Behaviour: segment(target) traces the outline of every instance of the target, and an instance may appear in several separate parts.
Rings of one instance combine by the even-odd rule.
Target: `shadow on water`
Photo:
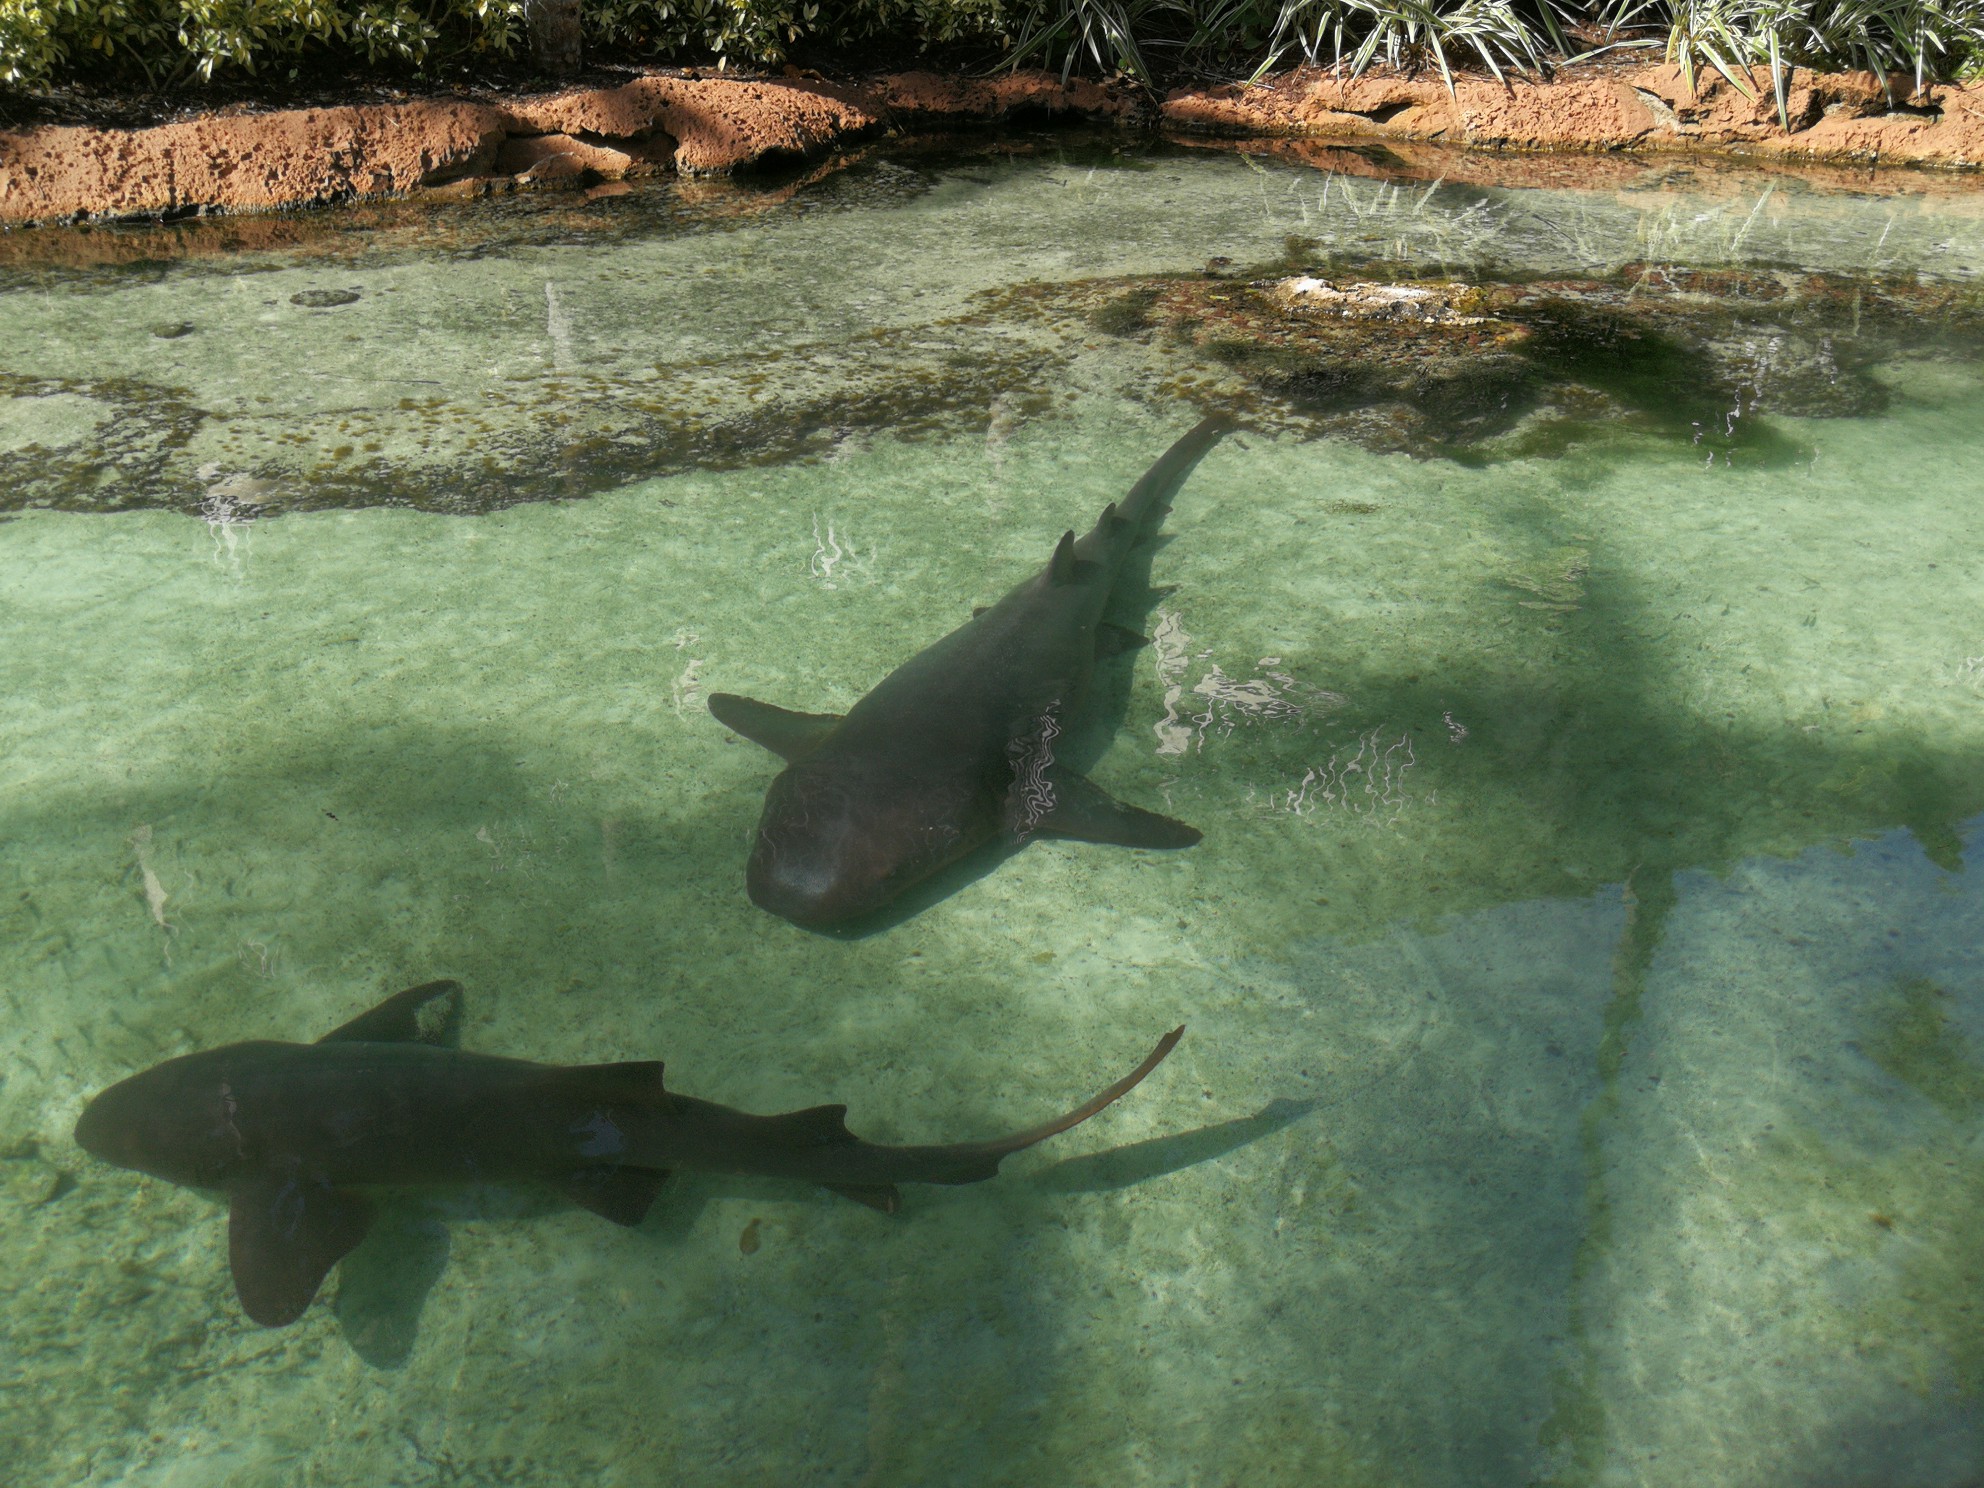
[[[382,1201],[367,1239],[336,1267],[334,1311],[346,1342],[367,1364],[383,1369],[403,1368],[416,1346],[422,1309],[447,1267],[452,1247],[448,1222],[493,1209],[521,1223],[574,1208],[539,1188],[520,1186],[499,1191],[479,1189],[454,1199],[436,1191],[399,1193]],[[1030,1178],[990,1180],[1043,1193],[1073,1194],[1117,1191],[1221,1157],[1291,1126],[1324,1103],[1280,1097],[1252,1116],[1055,1162]],[[782,1180],[692,1171],[672,1175],[640,1230],[665,1249],[687,1244],[711,1200],[741,1198],[782,1205],[811,1203],[819,1209],[849,1203],[812,1186]],[[943,1204],[950,1195],[944,1188],[912,1187],[908,1203],[919,1211]],[[912,1220],[877,1217],[876,1224],[901,1227]]]
[[[443,1275],[451,1250],[450,1232],[444,1222],[428,1214],[415,1198],[404,1198],[382,1203],[368,1238],[337,1266],[335,1311],[342,1334],[358,1357],[377,1368],[396,1369],[406,1365],[417,1340],[419,1318],[428,1296]]]
[[[1605,1143],[1618,1141],[1619,1084],[1686,871],[1721,872],[1758,857],[1783,857],[1905,826],[1930,861],[1947,873],[1963,873],[1961,827],[1984,810],[1984,752],[1935,747],[1904,732],[1878,738],[1841,723],[1816,732],[1707,714],[1681,701],[1700,691],[1683,668],[1695,650],[1671,642],[1676,614],[1650,596],[1642,579],[1589,537],[1590,520],[1557,509],[1541,494],[1515,509],[1505,525],[1520,541],[1546,552],[1588,545],[1590,562],[1574,605],[1548,610],[1533,653],[1497,674],[1444,665],[1445,678],[1362,674],[1337,637],[1318,638],[1316,652],[1329,658],[1331,684],[1355,700],[1340,722],[1354,730],[1381,724],[1438,739],[1446,715],[1470,720],[1467,750],[1446,752],[1439,764],[1441,796],[1465,801],[1471,818],[1463,839],[1427,842],[1430,861],[1444,849],[1491,856],[1439,864],[1446,894],[1427,882],[1359,883],[1356,867],[1336,867],[1372,931],[1406,923],[1451,924],[1453,914],[1565,894],[1567,863],[1581,884],[1620,884],[1627,911],[1606,987],[1594,1071],[1598,1088],[1578,1118],[1582,1179],[1561,1207],[1538,1205],[1522,1217],[1539,1246],[1571,1258],[1562,1294],[1571,1297],[1569,1364],[1547,1386],[1551,1414],[1540,1439],[1578,1464],[1587,1482],[1604,1461],[1608,1434],[1602,1367],[1577,1281],[1602,1269],[1615,1240]],[[1264,905],[1288,891],[1276,862],[1263,858],[1254,891]],[[1503,1447],[1513,1460],[1536,1440],[1528,1427],[1511,1424]],[[1275,916],[1262,912],[1262,935],[1271,934]]]
[[[1318,912],[1310,928],[1348,938],[1563,893],[1566,859],[1596,882],[1630,884],[1635,903],[1605,1007],[1598,1075],[1616,1074],[1634,1035],[1642,986],[1675,902],[1673,877],[1906,825],[1938,865],[1960,871],[1958,825],[1984,811],[1984,754],[1939,749],[1915,738],[1750,728],[1689,710],[1687,681],[1665,658],[1669,620],[1641,582],[1595,547],[1574,610],[1550,613],[1527,670],[1493,671],[1457,658],[1432,680],[1361,673],[1339,628],[1313,644],[1353,703],[1345,723],[1402,725],[1439,738],[1444,709],[1481,722],[1448,768],[1472,800],[1468,836],[1492,855],[1445,871],[1446,893],[1409,872],[1366,883],[1354,909]],[[876,1310],[881,1364],[913,1379],[922,1368],[988,1391],[1022,1377],[1054,1384],[1064,1348],[1057,1295],[1041,1284],[1065,1253],[1030,1194],[1109,1193],[1225,1157],[1296,1123],[1314,1106],[1285,1098],[1243,1118],[1054,1164],[1027,1179],[918,1204],[908,1224],[873,1220],[871,1248],[818,1247],[818,1294]],[[8,803],[0,837],[47,842],[79,833],[120,842],[136,821],[202,820],[213,838],[248,840],[267,828],[262,802],[318,794],[351,819],[348,801],[420,844],[472,829],[491,804],[533,794],[503,737],[429,730],[402,722],[365,741],[364,768],[329,744],[316,754],[250,738],[197,784],[127,785],[118,796],[45,794]],[[617,841],[630,878],[617,889],[595,869],[549,857],[528,884],[529,925],[504,912],[505,896],[408,935],[418,952],[485,938],[469,982],[499,983],[506,956],[568,921],[586,928],[569,953],[575,975],[644,980],[667,962],[735,953],[721,943],[745,915],[738,835],[758,802],[761,778],[668,815],[660,803],[637,815]],[[447,1229],[430,1209],[393,1214],[341,1271],[336,1315],[354,1351],[381,1369],[410,1360],[424,1303],[449,1260]],[[671,1182],[643,1231],[664,1246],[686,1244],[712,1199],[747,1195],[819,1213],[840,1202],[783,1185],[700,1177]],[[1039,1294],[1040,1305],[966,1361],[934,1357],[944,1333],[900,1322],[954,1314],[956,1274],[988,1293]],[[1014,1425],[1019,1406],[986,1407],[979,1426],[906,1390],[896,1449],[933,1456]],[[1523,1232],[1597,1265],[1609,1241],[1602,1183],[1587,1181],[1588,1205],[1525,1209]],[[1572,1449],[1595,1453],[1606,1432],[1596,1389],[1572,1373],[1555,1401]],[[1259,913],[1258,944],[1275,945],[1291,890],[1280,863],[1262,860],[1236,917]],[[1508,520],[1517,535],[1547,550],[1569,543],[1581,526],[1540,496]],[[117,1044],[117,1057],[150,1063],[177,1013],[169,1002]],[[1521,1298],[1503,1271],[1482,1267],[1478,1316],[1511,1316]],[[1514,1461],[1536,1427],[1516,1419],[1476,1432],[1486,1447]],[[1594,1179],[1612,1108],[1603,1094],[1587,1108],[1585,1152]],[[656,1055],[645,1031],[595,1042],[600,1058]],[[648,896],[680,895],[686,911],[657,938]],[[1097,717],[1121,728],[1113,666],[1098,682]],[[576,813],[544,829],[592,842],[598,823]],[[655,979],[655,1001],[683,1003],[691,994],[680,976]],[[1331,1377],[1326,1331],[1314,1338],[1316,1377]],[[1424,1327],[1408,1308],[1389,1328]],[[968,866],[982,876],[1008,853]],[[542,1053],[512,1039],[499,1052]],[[0,903],[0,928],[21,908]],[[918,1264],[941,1251],[946,1269]],[[705,924],[699,906],[725,907]]]

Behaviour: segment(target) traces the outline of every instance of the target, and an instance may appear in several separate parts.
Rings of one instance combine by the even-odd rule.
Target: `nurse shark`
[[[1215,414],[1181,437],[1084,537],[1066,531],[1045,568],[889,674],[845,715],[799,713],[729,693],[710,694],[707,707],[721,723],[788,761],[770,786],[747,869],[747,891],[756,905],[807,928],[832,929],[871,917],[911,888],[994,838],[1018,844],[1040,833],[1129,847],[1178,849],[1198,843],[1201,833],[1182,822],[1118,801],[1068,764],[1058,744],[1084,725],[1097,660],[1146,643],[1144,637],[1105,619],[1133,550],[1156,533],[1174,495],[1206,452],[1231,428],[1230,420]]]
[[[1139,1084],[1174,1048],[1184,1029],[1167,1034],[1134,1072],[1059,1119],[991,1141],[891,1147],[864,1142],[847,1131],[842,1104],[760,1117],[665,1089],[661,1062],[560,1066],[456,1050],[463,992],[456,981],[437,981],[405,990],[311,1044],[255,1040],[171,1059],[102,1091],[85,1108],[75,1132],[79,1145],[103,1160],[187,1186],[221,1190],[228,1197],[230,1267],[243,1310],[257,1323],[280,1327],[301,1317],[329,1272],[366,1235],[375,1211],[367,1189],[537,1180],[617,1224],[638,1225],[674,1167],[769,1176],[817,1184],[889,1213],[899,1208],[898,1183],[968,1184],[993,1178],[1004,1158],[1083,1122]]]

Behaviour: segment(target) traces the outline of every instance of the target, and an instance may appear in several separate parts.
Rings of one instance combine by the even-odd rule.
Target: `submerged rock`
[[[1260,422],[1318,436],[1345,437],[1376,450],[1464,458],[1542,454],[1620,423],[1684,434],[1711,453],[1734,449],[1783,458],[1796,447],[1757,415],[1844,417],[1879,411],[1888,394],[1866,369],[1942,328],[1973,336],[1984,319],[1977,292],[1946,286],[1752,270],[1690,271],[1632,263],[1605,277],[1497,282],[1354,277],[1339,270],[1273,274],[1242,283],[1202,276],[1093,285],[1076,290],[1091,326],[1114,336],[1144,339],[1180,369],[1216,367]]]
[[[290,303],[305,308],[335,308],[355,303],[362,297],[358,290],[313,289],[298,292],[290,296]]]
[[[1480,324],[1486,317],[1467,314],[1464,307],[1480,305],[1483,292],[1465,284],[1423,285],[1352,283],[1339,287],[1317,277],[1298,275],[1270,285],[1267,294],[1287,311],[1330,314],[1348,319],[1371,320],[1408,320],[1431,324]]]

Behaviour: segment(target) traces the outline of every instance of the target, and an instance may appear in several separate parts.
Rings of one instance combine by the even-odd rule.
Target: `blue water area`
[[[986,152],[897,144],[788,181],[43,236],[0,263],[0,1439],[13,1481],[57,1484],[1971,1484],[1984,1469],[1984,950],[1983,222],[1976,197],[1894,177],[1864,189],[1676,164],[1544,188],[1494,183],[1471,156],[1426,168],[1046,139]],[[1184,1023],[1178,1050],[1120,1103],[968,1188],[911,1187],[894,1216],[788,1180],[681,1172],[633,1229],[527,1184],[398,1191],[297,1323],[257,1328],[234,1297],[223,1199],[93,1159],[71,1133],[94,1093],[165,1058],[244,1039],[312,1040],[397,989],[446,976],[467,987],[464,1047],[560,1064],[664,1059],[671,1089],[763,1113],[838,1102],[873,1141],[964,1141],[1031,1126],[1075,1105]],[[744,862],[776,760],[710,717],[712,691],[832,713],[1031,573],[1207,410],[1241,420],[1187,481],[1152,559],[1141,648],[1107,662],[1094,781],[1205,833],[1176,853],[1040,839],[865,936],[812,934],[750,904]]]

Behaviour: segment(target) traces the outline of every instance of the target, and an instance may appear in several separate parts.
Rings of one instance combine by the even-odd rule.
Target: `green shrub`
[[[14,85],[40,82],[54,76],[67,60],[67,52],[58,35],[58,21],[54,5],[41,0],[0,0],[0,83]]]
[[[479,54],[514,56],[526,49],[525,0],[0,0],[0,83],[36,85],[69,76],[97,75],[147,81],[155,86],[260,70],[309,58],[417,70],[440,58]],[[612,55],[713,57],[724,63],[782,63],[796,42],[844,45],[883,35],[932,45],[975,40],[997,45],[1010,21],[1000,0],[599,0],[587,0],[582,15],[589,42]]]
[[[1612,45],[1662,48],[1690,74],[1713,67],[1749,94],[1746,68],[1769,68],[1783,112],[1791,67],[1862,67],[1924,82],[1984,67],[1984,0],[1541,0],[585,0],[583,18],[590,44],[602,55],[777,65],[799,47],[854,48],[879,37],[899,46],[977,44],[989,59],[1153,80],[1155,58],[1207,68],[1265,69],[1303,59],[1360,71],[1376,63],[1436,69],[1452,88],[1454,65],[1539,72],[1574,49],[1567,38],[1574,25],[1603,33]],[[446,59],[517,56],[527,49],[526,0],[0,0],[0,85],[34,87],[77,76],[144,82],[159,88],[307,62],[414,72]]]

